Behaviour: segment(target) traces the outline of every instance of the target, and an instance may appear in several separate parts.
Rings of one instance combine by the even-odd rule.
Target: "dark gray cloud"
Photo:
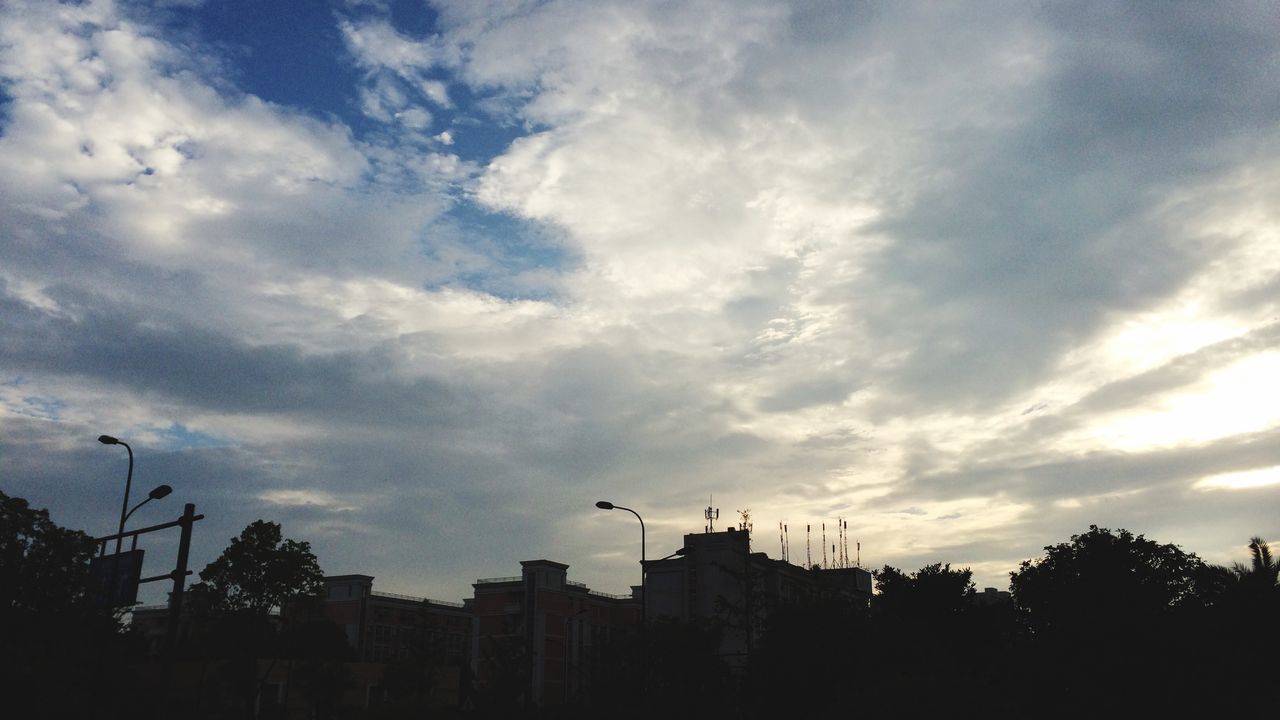
[[[68,287],[49,287],[45,293],[60,304],[58,314],[39,310],[7,294],[4,298],[4,332],[10,339],[0,357],[13,370],[83,377],[125,388],[140,395],[159,394],[173,401],[212,411],[315,414],[356,424],[376,419],[437,425],[452,413],[465,411],[465,399],[430,379],[402,383],[372,382],[365,377],[377,371],[383,359],[371,352],[353,352],[321,357],[308,356],[292,346],[252,346],[239,339],[133,306],[112,304],[107,298],[89,295]]]
[[[651,522],[650,546],[677,545],[713,494],[726,514],[751,506],[759,527],[850,519],[871,564],[973,563],[991,585],[1020,560],[1096,521],[1222,554],[1249,534],[1280,532],[1262,510],[1275,487],[1211,492],[1192,488],[1204,476],[1280,465],[1279,419],[1259,412],[1257,427],[1216,439],[1117,449],[1104,423],[1164,409],[1169,398],[1219,391],[1205,380],[1243,360],[1265,364],[1277,341],[1271,188],[1278,188],[1277,12],[1269,6],[1067,6],[952,9],[906,4],[700,2],[671,6],[545,3],[511,8],[444,2],[438,34],[396,36],[373,8],[339,28],[370,82],[351,91],[353,104],[388,71],[404,82],[447,76],[447,84],[418,88],[440,108],[447,90],[459,118],[500,122],[503,141],[478,160],[452,156],[422,113],[361,140],[337,120],[247,97],[192,39],[172,40],[142,17],[126,28],[105,4],[5,11],[0,54],[6,101],[0,159],[0,487],[53,510],[55,519],[96,532],[110,529],[123,466],[119,451],[92,442],[103,431],[132,438],[139,450],[139,486],[162,480],[180,489],[155,518],[190,500],[207,512],[195,553],[203,563],[248,522],[262,515],[314,544],[327,570],[376,574],[387,589],[457,599],[476,576],[514,574],[518,560],[541,555],[571,562],[576,576],[617,592],[631,579],[634,526],[591,507],[601,497],[639,507]],[[104,27],[151,37],[110,47]]]

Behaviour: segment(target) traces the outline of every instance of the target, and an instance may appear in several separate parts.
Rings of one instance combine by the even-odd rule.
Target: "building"
[[[466,604],[373,590],[373,576],[361,575],[339,575],[325,578],[324,616],[342,628],[360,661],[377,663],[422,658],[441,664],[469,665],[473,631],[472,613]]]
[[[617,595],[590,590],[586,585],[566,579],[568,565],[543,559],[523,561],[521,576],[481,579],[474,584],[474,597],[469,605],[477,624],[472,651],[477,682],[492,692],[507,693],[514,701],[541,706],[551,706],[575,703],[585,696],[600,657],[599,651],[619,633],[628,632],[639,626],[641,607],[634,595]]]
[[[646,563],[647,614],[652,621],[665,619],[683,623],[702,621],[717,625],[721,632],[721,654],[732,668],[743,668],[754,644],[763,630],[764,620],[778,606],[825,597],[837,597],[860,603],[869,602],[872,592],[872,575],[860,567],[808,569],[769,557],[763,552],[750,552],[750,532],[731,528],[727,531],[685,535],[683,556]]]
[[[984,607],[997,606],[1003,606],[1012,604],[1011,592],[1005,591],[1001,591],[996,588],[990,587],[986,587],[982,591],[971,596],[971,600],[975,605]]]
[[[374,590],[372,575],[343,575],[324,577],[325,592],[318,605],[304,604],[290,607],[283,617],[273,611],[271,621],[285,625],[315,617],[315,612],[341,628],[355,656],[346,663],[351,687],[344,689],[342,702],[346,707],[371,708],[388,701],[383,683],[387,665],[406,662],[430,668],[429,703],[457,708],[463,701],[470,675],[473,621],[470,609],[464,602],[450,602]],[[262,658],[259,663],[265,678],[259,700],[261,708],[290,708],[289,713],[305,711],[306,696],[289,686],[289,665]],[[131,629],[146,641],[153,659],[158,658],[167,628],[168,606],[154,606],[134,608]],[[200,677],[187,681],[189,694],[202,694]]]

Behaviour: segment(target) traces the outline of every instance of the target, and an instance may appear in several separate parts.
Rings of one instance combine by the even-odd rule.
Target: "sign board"
[[[118,607],[136,604],[138,587],[143,563],[144,550],[132,550],[116,554],[94,557],[90,564],[90,586],[100,605],[107,607]]]

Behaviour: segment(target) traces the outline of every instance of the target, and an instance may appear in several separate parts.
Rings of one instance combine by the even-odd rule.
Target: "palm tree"
[[[1247,566],[1240,562],[1233,563],[1232,571],[1243,584],[1260,589],[1269,589],[1275,587],[1280,576],[1280,564],[1274,560],[1267,542],[1258,536],[1251,538],[1249,545],[1251,556],[1251,564]]]

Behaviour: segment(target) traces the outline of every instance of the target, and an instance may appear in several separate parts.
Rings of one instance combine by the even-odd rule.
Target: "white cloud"
[[[305,489],[277,489],[260,493],[257,497],[261,501],[275,505],[311,507],[317,507],[332,511],[350,511],[357,510],[357,507],[342,504],[338,499],[328,493]]]
[[[1221,474],[1208,477],[1196,482],[1193,487],[1199,490],[1215,490],[1226,489],[1231,490],[1250,489],[1280,484],[1280,466],[1247,471]]]
[[[0,149],[3,346],[0,411],[29,427],[136,432],[156,448],[175,422],[235,448],[165,459],[196,477],[245,479],[200,490],[227,515],[256,498],[328,538],[340,562],[372,562],[338,540],[379,522],[399,538],[430,532],[451,580],[507,572],[518,558],[496,538],[520,537],[525,552],[567,557],[593,586],[621,588],[615,527],[594,523],[558,530],[544,519],[614,493],[638,498],[661,546],[696,528],[707,493],[757,510],[758,526],[847,516],[871,564],[946,561],[982,568],[981,583],[1003,585],[1000,567],[1082,528],[1095,512],[1176,522],[1193,479],[1172,472],[1168,453],[1205,451],[1195,479],[1273,464],[1212,455],[1218,445],[1264,456],[1279,418],[1259,400],[1278,370],[1266,339],[1276,311],[1275,125],[1266,80],[1250,74],[1275,47],[1241,42],[1225,24],[1218,57],[1186,64],[1175,33],[1135,33],[1083,13],[1075,30],[1042,10],[757,3],[445,2],[437,34],[414,40],[374,14],[339,26],[363,75],[351,101],[380,126],[361,141],[347,128],[233,92],[214,64],[102,1],[77,6],[13,5],[0,22],[0,67],[9,97]],[[447,119],[491,109],[493,122],[529,130],[484,164],[452,154],[466,128]],[[517,221],[500,236],[441,216],[458,198]],[[1132,477],[1084,477],[1121,448]],[[504,262],[551,248],[565,258],[511,271]],[[546,244],[522,249],[521,221],[545,227]],[[1125,36],[1101,50],[1074,34],[1105,30]],[[1225,520],[1210,542],[1226,547],[1239,524]],[[1203,493],[1197,503],[1224,503],[1232,493]]]

